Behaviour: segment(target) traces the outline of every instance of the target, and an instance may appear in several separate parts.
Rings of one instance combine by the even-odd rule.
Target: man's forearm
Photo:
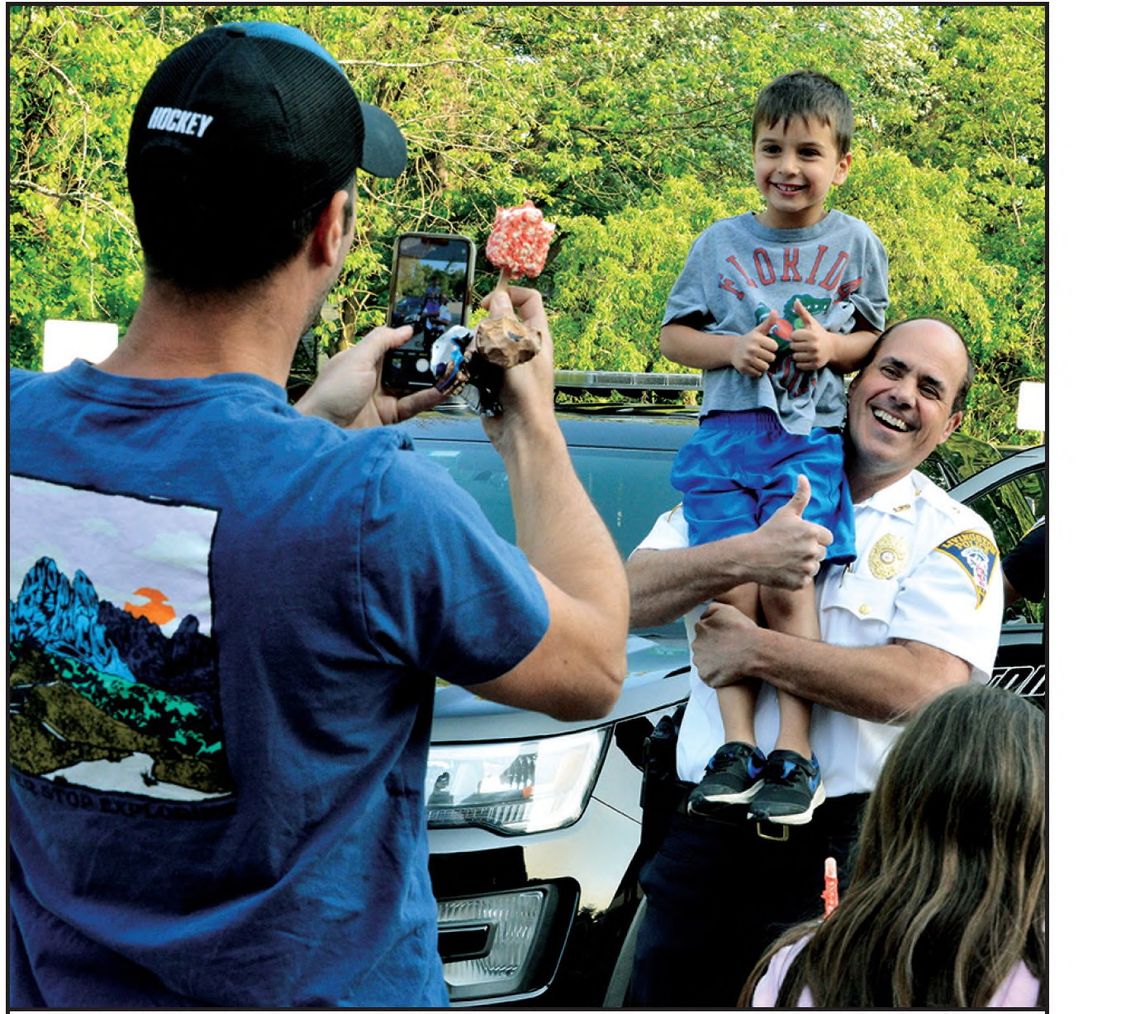
[[[727,591],[742,582],[732,548],[732,539],[728,539],[696,547],[661,550],[637,550],[626,563],[631,601],[630,626],[636,628],[672,622],[693,608]]]
[[[935,696],[969,678],[969,668],[964,665],[934,665],[911,645],[899,643],[873,647],[841,647],[780,634],[780,644],[759,660],[760,673],[774,686],[837,711],[872,720],[884,722],[906,720],[922,705]]]
[[[513,286],[495,288],[482,304],[494,316],[508,316],[513,312],[542,338],[537,357],[505,372],[502,393],[503,413],[482,419],[484,428],[502,459],[507,473],[516,529],[516,541],[534,569],[549,609],[549,624],[539,643],[510,671],[473,689],[484,696],[567,720],[602,717],[616,701],[626,672],[626,641],[628,633],[628,588],[620,556],[606,528],[577,477],[565,441],[554,415],[552,343],[538,292]]]
[[[624,617],[626,589],[621,558],[608,531],[576,475],[565,442],[555,422],[545,431],[531,435],[504,454],[516,526],[516,541],[533,565],[571,594],[588,594],[591,598],[608,600],[611,605],[620,606],[619,614]]]
[[[809,587],[833,538],[825,528],[803,520],[801,515],[811,493],[807,480],[800,476],[795,494],[758,529],[697,546],[637,550],[626,565],[631,597],[631,622],[634,628],[670,622],[696,606],[738,586],[751,583],[792,590]]]

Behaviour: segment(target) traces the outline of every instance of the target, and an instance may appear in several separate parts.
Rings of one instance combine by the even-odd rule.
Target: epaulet
[[[916,500],[920,498],[946,518],[949,525],[967,526],[984,524],[984,520],[971,508],[957,501],[944,489],[928,477],[916,472],[914,476]]]
[[[936,547],[936,551],[944,554],[958,563],[973,586],[976,597],[976,608],[980,607],[984,602],[998,557],[998,550],[991,538],[982,532],[970,529],[962,531],[945,540]]]

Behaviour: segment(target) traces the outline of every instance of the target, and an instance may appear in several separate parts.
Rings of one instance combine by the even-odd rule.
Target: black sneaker
[[[765,758],[759,749],[742,742],[730,742],[720,747],[709,761],[701,781],[691,792],[688,802],[688,812],[694,815],[725,818],[735,810],[738,817],[742,819],[746,816],[747,806],[760,787],[759,777]]]
[[[810,822],[813,810],[826,798],[818,762],[814,754],[809,762],[797,752],[786,750],[772,750],[761,774],[760,789],[754,795],[749,807],[749,820],[764,820],[780,824],[802,825]]]

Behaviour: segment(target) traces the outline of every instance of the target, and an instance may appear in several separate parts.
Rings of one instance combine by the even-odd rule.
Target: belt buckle
[[[778,824],[766,820],[762,818],[757,818],[755,827],[758,837],[764,840],[779,842],[785,842],[789,840],[790,832],[790,827],[786,824]],[[778,829],[780,833],[777,835],[766,831],[766,829]]]

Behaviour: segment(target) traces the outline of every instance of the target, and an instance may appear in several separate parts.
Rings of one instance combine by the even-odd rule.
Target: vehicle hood
[[[441,685],[436,692],[431,742],[458,742],[476,740],[502,740],[553,735],[604,725],[666,706],[688,695],[689,649],[684,637],[643,637],[635,634],[627,637],[627,674],[619,699],[611,713],[604,719],[579,722],[564,722],[533,712],[486,700],[457,685]]]

